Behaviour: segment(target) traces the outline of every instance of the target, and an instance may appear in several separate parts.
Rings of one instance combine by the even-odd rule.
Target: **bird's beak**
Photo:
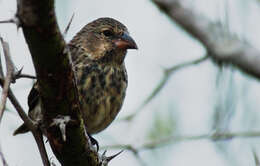
[[[114,42],[117,48],[122,49],[138,49],[138,48],[135,42],[132,37],[128,36],[130,35],[126,33],[122,33],[124,34],[118,38],[119,39],[114,40]]]

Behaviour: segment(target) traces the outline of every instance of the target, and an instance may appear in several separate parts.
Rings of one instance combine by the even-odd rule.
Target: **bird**
[[[82,106],[81,112],[87,133],[91,135],[101,132],[111,124],[119,112],[123,104],[125,98],[128,81],[127,71],[124,62],[128,49],[138,49],[137,45],[133,38],[130,35],[127,27],[115,19],[107,17],[99,18],[85,25],[72,39],[67,45],[71,54],[71,58],[74,69],[79,95],[79,99]],[[28,112],[29,116],[33,121],[40,122],[43,118],[41,111],[40,102],[41,104],[38,88],[38,84],[36,82],[30,92],[28,98],[29,111]],[[12,134],[15,135],[23,133],[30,131],[29,130],[24,123]]]

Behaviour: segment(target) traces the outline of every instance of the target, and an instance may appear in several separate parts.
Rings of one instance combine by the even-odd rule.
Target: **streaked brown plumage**
[[[83,112],[82,112],[87,132],[91,134],[97,133],[105,129],[115,118],[122,106],[125,96],[127,85],[127,75],[124,62],[125,56],[127,52],[127,49],[138,49],[134,41],[129,35],[127,28],[121,23],[111,18],[100,18],[88,24],[80,30],[76,36],[71,41],[68,45],[70,49],[73,63],[75,68],[78,89],[80,96],[80,103],[82,104]],[[35,111],[40,101],[38,95],[37,88],[33,88],[28,98],[29,108],[29,116],[33,119],[39,118],[39,114]],[[24,125],[16,130],[14,134],[24,133],[26,128]]]

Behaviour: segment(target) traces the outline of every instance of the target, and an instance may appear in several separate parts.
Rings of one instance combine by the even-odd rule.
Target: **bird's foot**
[[[98,141],[94,138],[88,133],[87,133],[90,139],[92,145],[95,146],[96,146],[97,150],[98,153],[99,150],[99,145]]]

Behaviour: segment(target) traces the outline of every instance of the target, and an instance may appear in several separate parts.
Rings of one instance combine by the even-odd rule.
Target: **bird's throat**
[[[127,51],[125,50],[114,50],[112,51],[106,52],[104,56],[99,59],[98,61],[105,64],[117,65],[121,66],[123,64]]]

